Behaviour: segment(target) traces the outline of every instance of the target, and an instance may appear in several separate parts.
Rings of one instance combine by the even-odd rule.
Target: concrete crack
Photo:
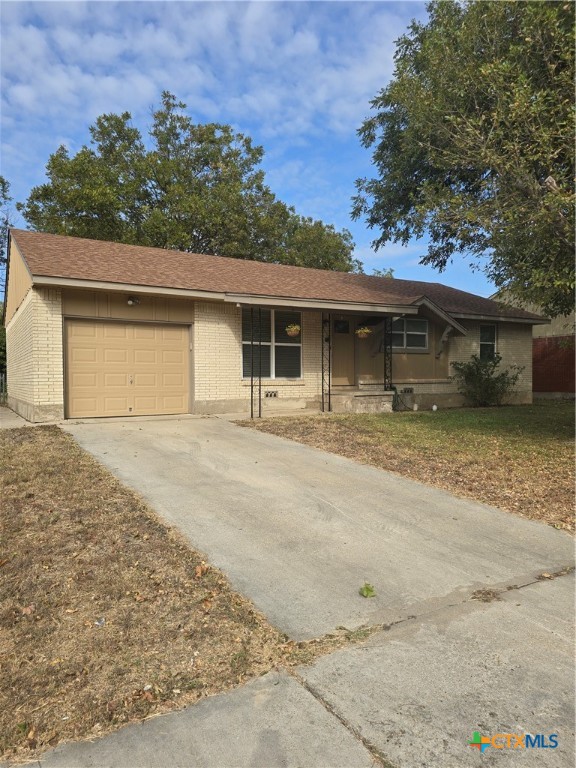
[[[293,669],[289,669],[289,674],[309,693],[316,699],[327,712],[333,716],[358,740],[359,740],[371,755],[376,765],[380,766],[380,768],[398,768],[397,764],[393,763],[368,739],[362,735],[358,729],[346,720],[321,694]]]

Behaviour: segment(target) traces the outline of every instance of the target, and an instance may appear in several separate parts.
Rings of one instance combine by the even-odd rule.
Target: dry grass
[[[179,535],[159,521],[139,497],[127,489],[55,426],[0,431],[0,580],[0,758],[16,762],[29,761],[57,743],[102,735],[124,724],[188,705],[207,695],[219,693],[277,667],[307,663],[339,647],[363,640],[376,628],[340,632],[308,642],[292,642],[270,625],[248,600],[233,591],[221,572],[207,564]]]
[[[0,431],[0,581],[0,758],[18,761],[31,760],[58,742],[101,735],[128,722],[183,707],[209,695],[223,691],[276,667],[307,663],[342,646],[361,641],[382,627],[365,627],[298,644],[289,640],[267,622],[248,600],[233,591],[222,574],[208,564],[181,537],[158,520],[146,505],[56,427]],[[573,528],[573,408],[562,406],[369,416],[340,416],[273,419],[254,426],[400,473],[565,529]]]
[[[574,408],[572,403],[550,402],[532,406],[480,409],[457,409],[429,412],[364,415],[334,415],[276,418],[267,420],[241,423],[263,431],[288,438],[406,476],[411,478],[500,508],[521,516],[545,522],[559,529],[574,531]]]

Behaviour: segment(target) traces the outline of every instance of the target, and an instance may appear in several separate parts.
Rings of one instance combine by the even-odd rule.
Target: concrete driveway
[[[185,710],[129,726],[99,740],[59,746],[36,763],[41,768],[188,768],[195,765],[204,768],[463,768],[500,765],[539,768],[574,768],[574,575],[538,580],[537,574],[556,572],[573,561],[573,543],[566,534],[350,461],[209,417],[166,420],[68,424],[64,428],[126,483],[141,493],[164,518],[179,527],[272,621],[295,639],[317,636],[343,626],[386,621],[391,626],[356,644],[289,673],[274,671],[238,689],[203,701]],[[536,748],[507,748],[525,733],[541,736]],[[487,602],[470,599],[472,591],[490,588],[504,589]],[[475,735],[496,739],[483,753],[468,744]],[[378,597],[364,600],[357,592],[365,579],[374,585]],[[551,734],[556,734],[558,748],[551,748]]]
[[[564,533],[358,463],[282,439],[237,426],[219,418],[194,418],[66,424],[64,428],[126,484],[142,494],[161,516],[184,532],[193,546],[227,574],[235,588],[253,600],[275,625],[297,641],[317,637],[341,627],[353,628],[363,624],[392,623],[467,600],[476,589],[524,585],[541,573],[558,571],[573,561],[572,539]],[[357,591],[366,580],[376,588],[376,598],[364,599]]]

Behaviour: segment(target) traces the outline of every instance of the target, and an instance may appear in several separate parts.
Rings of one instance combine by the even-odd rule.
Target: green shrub
[[[468,362],[453,362],[452,366],[456,373],[450,378],[457,383],[459,392],[463,395],[468,403],[474,407],[500,406],[503,402],[513,391],[524,368],[514,365],[507,369],[500,372],[496,372],[502,359],[497,353],[491,360],[481,360],[479,356],[474,354]]]

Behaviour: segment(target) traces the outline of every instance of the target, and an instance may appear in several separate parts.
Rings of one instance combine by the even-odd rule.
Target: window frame
[[[479,326],[479,356],[480,360],[494,360],[497,354],[498,332],[498,328],[496,323],[481,323]],[[492,328],[494,332],[494,340],[489,342],[482,341],[482,328]],[[482,356],[482,348],[488,346],[492,346],[492,354],[486,358]]]
[[[403,321],[403,330],[392,330],[392,351],[424,353],[429,351],[429,345],[430,325],[427,318],[410,316],[408,317],[392,317],[392,324],[397,321]],[[407,331],[407,320],[418,320],[426,324],[426,328],[425,332]],[[425,336],[425,346],[407,346],[407,335]],[[393,341],[394,335],[402,333],[403,341],[403,346],[396,346]]]
[[[302,320],[302,312],[297,310],[285,309],[278,310],[262,306],[261,310],[270,312],[270,341],[264,341],[260,342],[261,346],[265,346],[270,347],[270,376],[262,376],[263,379],[277,381],[299,381],[303,379],[303,346],[302,339],[303,335]],[[280,347],[300,348],[299,362],[300,376],[276,376],[276,347]],[[300,324],[300,333],[299,340],[291,342],[276,342],[276,311],[283,312],[289,312],[298,316],[297,324]],[[241,341],[241,366],[242,380],[245,381],[251,378],[250,370],[246,376],[244,369],[244,345],[251,346],[250,340],[246,341],[242,338]],[[255,359],[254,372],[254,376],[258,378],[257,363]],[[252,307],[243,307],[242,312],[246,311],[250,312]],[[254,341],[254,345],[255,350],[259,346],[259,342]],[[254,307],[255,316],[258,311],[259,307]],[[241,318],[241,337],[242,335],[242,316]]]

